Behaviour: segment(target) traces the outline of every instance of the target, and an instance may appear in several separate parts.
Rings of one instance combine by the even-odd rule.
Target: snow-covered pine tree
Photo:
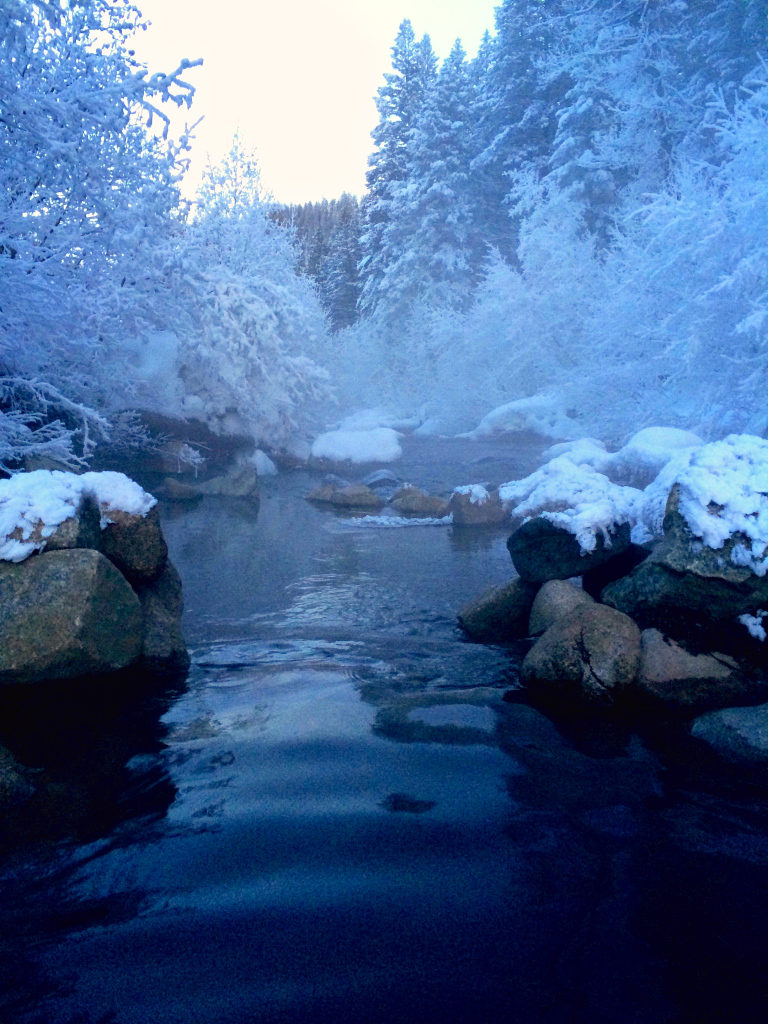
[[[400,254],[385,247],[385,236],[396,194],[406,181],[409,135],[427,92],[436,77],[437,62],[428,35],[417,41],[410,21],[405,20],[400,26],[392,51],[392,71],[385,75],[385,84],[380,87],[376,101],[380,119],[372,134],[375,148],[369,159],[369,169],[366,177],[368,190],[363,202],[363,225],[360,268],[361,286],[360,311],[368,315],[375,309],[381,297],[382,282],[386,269]]]
[[[417,302],[447,309],[467,308],[485,250],[484,241],[476,225],[476,201],[469,169],[472,152],[472,119],[475,101],[475,87],[461,42],[457,41],[424,99],[407,139],[406,177],[392,196],[390,219],[382,233],[383,248],[394,256],[382,276],[379,306],[389,318],[402,319]]]

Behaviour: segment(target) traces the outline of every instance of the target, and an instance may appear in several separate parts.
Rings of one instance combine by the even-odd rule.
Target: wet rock
[[[678,643],[654,628],[642,631],[640,665],[635,686],[637,693],[650,702],[678,712],[692,712],[725,707],[752,699],[761,692],[768,696],[765,682],[761,684],[745,675],[733,658],[721,653],[703,654],[691,653]]]
[[[525,685],[551,697],[566,700],[579,700],[594,704],[609,705],[636,679],[640,656],[640,631],[631,619],[619,612],[598,604],[587,604],[577,608],[554,623],[533,646],[523,661],[522,678]]]
[[[513,579],[508,583],[494,587],[461,609],[458,616],[459,625],[471,640],[481,643],[497,644],[502,645],[524,637],[528,635],[528,625],[532,604],[537,591],[536,587],[519,579]]]
[[[257,469],[252,463],[237,465],[228,473],[216,476],[209,479],[191,484],[200,495],[210,495],[222,497],[250,499],[258,499],[260,491]]]
[[[141,607],[143,627],[141,657],[143,664],[155,671],[178,671],[187,669],[190,660],[181,630],[181,618],[183,609],[182,586],[178,572],[169,560],[158,580],[137,588],[137,594]]]
[[[543,584],[536,594],[531,610],[528,632],[530,636],[540,636],[558,620],[578,607],[594,603],[593,599],[580,588],[569,582],[561,580],[551,580]]]
[[[760,578],[746,565],[734,563],[731,557],[734,548],[745,539],[736,533],[719,549],[709,548],[693,535],[677,508],[679,497],[677,485],[669,496],[664,522],[664,535],[647,558],[627,576],[603,589],[602,600],[607,604],[631,616],[644,628],[656,628],[669,635],[683,639],[693,638],[705,649],[723,649],[730,653],[744,651],[749,647],[759,656],[766,654],[757,641],[750,645],[750,637],[738,617],[768,608],[768,574]]]
[[[155,506],[145,515],[133,514],[119,510],[109,509],[110,521],[101,534],[100,549],[130,582],[140,584],[159,578],[165,567],[168,555],[167,546],[162,533],[157,506]]]
[[[474,488],[465,492],[457,490],[452,493],[448,505],[455,526],[498,526],[509,522],[509,516],[500,499],[498,489],[487,491],[483,488]]]
[[[408,486],[399,489],[390,500],[390,506],[399,513],[405,515],[419,515],[427,517],[442,518],[448,515],[450,511],[449,504],[445,499],[430,495],[419,488]]]
[[[534,582],[543,583],[552,579],[566,579],[583,574],[609,561],[625,550],[630,545],[630,526],[625,523],[617,526],[611,534],[610,543],[606,544],[602,535],[597,536],[595,549],[583,554],[576,536],[543,516],[536,516],[521,525],[508,539],[507,546],[515,568],[521,578]]]
[[[307,495],[307,500],[322,504],[327,504],[338,508],[357,509],[382,509],[385,504],[384,500],[369,487],[362,484],[357,484],[341,487],[334,484],[324,484]]]
[[[18,564],[0,563],[0,683],[31,683],[46,679],[62,679],[82,675],[115,671],[130,665],[140,655],[142,626],[139,602],[129,583],[104,555],[87,548],[42,553]]]
[[[694,721],[691,732],[693,736],[704,743],[723,760],[737,765],[753,765],[768,769],[768,703],[754,707],[734,707],[710,712],[699,717]]]

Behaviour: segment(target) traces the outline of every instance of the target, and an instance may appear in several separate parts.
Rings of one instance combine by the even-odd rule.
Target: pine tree
[[[472,152],[472,117],[475,99],[475,87],[461,42],[457,41],[441,69],[438,78],[426,96],[409,135],[405,180],[394,194],[390,221],[383,232],[383,244],[386,251],[396,255],[383,274],[380,304],[389,316],[403,316],[415,302],[455,309],[467,308],[485,250],[484,242],[475,225],[475,204],[469,169]]]
[[[376,147],[369,159],[366,196],[363,202],[363,232],[361,240],[362,257],[360,264],[361,288],[360,307],[362,312],[369,313],[375,309],[381,296],[382,282],[386,269],[400,254],[385,247],[385,237],[396,193],[406,180],[409,136],[428,89],[436,76],[436,61],[428,35],[417,42],[410,21],[406,20],[400,26],[392,51],[392,72],[385,74],[385,83],[378,91],[377,104],[380,120],[372,135]]]

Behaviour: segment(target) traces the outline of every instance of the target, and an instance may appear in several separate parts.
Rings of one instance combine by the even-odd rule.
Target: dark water
[[[576,1022],[764,1021],[768,1015],[768,803],[753,781],[727,778],[667,752],[663,735],[649,740],[613,724],[554,721],[522,702],[501,699],[517,686],[518,653],[465,644],[454,625],[461,603],[511,574],[504,533],[431,526],[383,529],[342,518],[302,500],[315,478],[297,472],[266,481],[260,510],[208,500],[190,512],[164,512],[169,547],[184,580],[193,665],[185,688],[112,701],[76,694],[43,719],[40,707],[28,714],[25,758],[61,779],[61,798],[39,812],[58,837],[8,853],[0,867],[2,1024],[241,1024]],[[434,491],[484,479],[498,482],[532,469],[537,451],[412,441],[397,473]]]

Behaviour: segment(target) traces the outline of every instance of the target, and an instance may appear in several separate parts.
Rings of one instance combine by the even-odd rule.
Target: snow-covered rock
[[[398,432],[388,427],[376,427],[371,429],[357,430],[338,430],[326,432],[317,437],[311,447],[311,455],[313,459],[334,462],[368,463],[373,462],[393,462],[402,455]]]
[[[109,472],[76,474],[60,471],[37,470],[0,481],[0,561],[22,561],[35,551],[43,550],[48,540],[67,519],[75,519],[84,497],[91,497],[98,505],[102,530],[122,513],[145,517],[157,500],[122,473]]]
[[[498,407],[489,412],[472,431],[465,435],[471,437],[484,437],[496,434],[526,431],[554,439],[573,439],[579,437],[583,432],[576,421],[565,412],[557,395],[540,394],[529,397],[515,400]]]

